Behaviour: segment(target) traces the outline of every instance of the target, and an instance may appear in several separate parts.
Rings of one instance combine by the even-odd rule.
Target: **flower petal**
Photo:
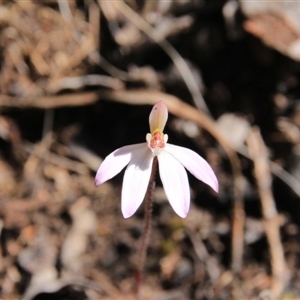
[[[125,219],[133,215],[141,204],[145,196],[146,192],[148,186],[152,168],[153,156],[151,151],[145,143],[143,150],[133,156],[125,172],[124,177],[122,191],[122,197],[121,201],[122,207],[122,212]]]
[[[95,179],[95,185],[98,186],[110,179],[119,173],[130,161],[136,154],[142,151],[146,148],[148,148],[146,143],[139,143],[141,144],[136,144],[122,147],[116,150],[107,156],[102,163],[99,168],[96,174]]]
[[[218,181],[214,172],[208,163],[199,155],[195,152],[189,149],[183,147],[177,146],[170,144],[166,144],[165,151],[167,152],[180,162],[184,167],[198,179],[202,181],[208,185],[217,192],[219,188]]]
[[[190,192],[187,174],[184,168],[177,159],[168,153],[163,150],[158,156],[159,167],[159,171],[160,175],[166,195],[171,205],[174,210],[180,217],[185,218],[189,210],[190,200]]]
[[[161,101],[160,101],[154,105],[150,114],[149,118],[150,130],[152,134],[155,131],[153,130],[159,129],[162,133],[163,131],[168,118],[168,110],[166,105]]]

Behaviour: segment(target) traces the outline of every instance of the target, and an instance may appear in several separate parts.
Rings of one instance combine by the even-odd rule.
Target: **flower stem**
[[[155,178],[158,162],[156,155],[153,160],[151,176],[150,177],[148,186],[147,191],[145,197],[145,203],[144,224],[144,228],[141,245],[139,252],[137,267],[136,272],[136,289],[135,291],[138,296],[139,292],[143,277],[143,270],[145,262],[147,250],[149,244],[151,231],[152,208],[153,198],[153,192],[155,185]]]

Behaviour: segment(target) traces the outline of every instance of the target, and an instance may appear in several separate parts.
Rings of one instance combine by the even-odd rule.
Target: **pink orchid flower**
[[[146,142],[122,147],[116,150],[106,157],[100,166],[96,174],[95,181],[95,185],[98,186],[116,175],[128,164],[124,175],[121,200],[122,212],[125,219],[133,215],[141,204],[145,196],[147,189],[152,169],[152,163],[155,156],[157,156],[160,177],[167,197],[174,211],[182,218],[186,217],[189,210],[190,200],[190,191],[187,174],[184,167],[198,179],[209,185],[212,189],[218,192],[218,181],[211,167],[205,160],[192,150],[167,143],[168,135],[163,133],[164,128],[168,117],[168,111],[166,105],[161,101],[154,105],[149,117],[150,129],[151,133],[146,134]]]

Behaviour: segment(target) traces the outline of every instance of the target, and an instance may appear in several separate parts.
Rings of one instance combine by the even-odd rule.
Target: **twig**
[[[38,158],[54,165],[59,166],[68,170],[84,175],[88,174],[89,170],[87,166],[84,164],[67,158],[63,156],[61,156],[51,152],[46,148],[40,145],[33,145],[28,142],[24,143],[23,143],[21,147],[32,156],[34,157],[38,157]],[[48,135],[44,140],[49,139]]]
[[[73,18],[71,10],[69,5],[68,0],[57,0],[59,9],[62,16],[65,21],[66,22],[70,22],[72,19]]]
[[[41,166],[40,162],[42,158],[47,158],[48,154],[48,149],[51,145],[53,141],[53,138],[51,130],[50,132],[44,133],[44,135],[42,139],[39,143],[32,146],[29,152],[30,154],[26,161],[24,165],[24,172],[25,176],[30,183],[35,184],[37,175],[41,168]],[[24,144],[20,146],[26,151],[26,147],[24,142]]]
[[[39,108],[43,109],[56,108],[70,106],[78,106],[89,105],[95,103],[98,99],[99,101],[100,91],[95,91],[91,92],[71,94],[51,96],[29,97],[23,98],[13,97],[5,95],[0,95],[0,107],[10,107],[27,108],[25,107],[32,108]]]
[[[287,277],[287,272],[283,248],[280,236],[280,220],[272,193],[271,189],[272,181],[266,146],[264,144],[258,128],[254,128],[249,134],[247,141],[250,155],[254,162],[254,173],[257,183],[258,191],[260,198],[265,225],[265,230],[270,249],[272,273],[271,293],[274,298],[279,299],[285,286]]]
[[[90,2],[88,8],[89,16],[89,20],[90,30],[93,36],[95,48],[95,51],[99,51],[100,43],[100,36],[101,30],[100,25],[101,15],[99,6],[94,2]]]
[[[194,102],[196,106],[210,116],[210,112],[200,91],[197,83],[190,69],[185,61],[182,57],[172,45],[162,36],[160,32],[155,29],[141,17],[136,13],[123,1],[116,1],[118,2],[113,2],[114,6],[131,22],[137,27],[145,33],[155,42],[167,53],[174,63],[181,75],[184,81],[192,96]]]
[[[292,189],[297,196],[300,197],[300,182],[295,177],[285,170],[279,165],[269,160],[270,168],[271,172],[277,177],[281,180]],[[237,152],[247,158],[252,159],[249,155],[247,147],[243,146],[241,146],[237,149],[235,149]]]
[[[72,143],[68,144],[68,149],[71,155],[79,160],[85,164],[91,170],[95,171],[96,172],[98,170],[99,166],[102,162],[102,160],[99,156],[94,153],[89,149],[82,145],[76,143],[70,142]]]
[[[112,76],[124,81],[135,81],[135,79],[128,73],[124,71],[119,69],[113,65],[96,51],[92,51],[89,55],[89,59],[94,63],[98,65],[103,68],[106,72]]]
[[[55,80],[50,82],[47,89],[49,93],[56,93],[62,90],[67,89],[74,90],[88,86],[104,86],[113,89],[120,89],[124,87],[124,84],[118,79],[110,77],[110,76],[94,74],[90,74],[88,75],[73,77],[66,77]]]
[[[195,252],[199,260],[204,264],[211,281],[214,282],[218,279],[221,273],[220,269],[218,266],[216,259],[215,259],[211,256],[209,254],[203,242],[199,233],[195,232],[191,229],[187,227],[187,233],[190,239],[193,246]]]

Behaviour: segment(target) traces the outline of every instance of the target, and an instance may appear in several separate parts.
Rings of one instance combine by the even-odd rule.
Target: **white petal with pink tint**
[[[189,210],[190,200],[190,192],[187,174],[184,168],[180,162],[167,152],[163,151],[158,156],[159,168],[159,172],[163,185],[166,195],[171,205],[174,210],[180,217],[185,218]]]
[[[128,218],[134,214],[144,199],[149,182],[150,177],[152,169],[153,156],[151,151],[145,143],[145,146],[137,151],[135,151],[135,154],[132,158],[126,170],[124,175],[122,193],[122,197],[121,201],[122,211],[124,218]]]
[[[152,109],[152,110],[149,117],[149,120],[150,130],[152,134],[155,129],[159,129],[162,133],[168,118],[168,111],[166,106],[163,101],[158,101],[160,102],[156,103]]]
[[[189,149],[174,145],[170,144],[166,144],[164,151],[171,155],[177,160],[191,173],[198,179],[202,181],[208,185],[212,188],[217,192],[219,188],[217,179],[214,172],[208,163],[200,156],[195,152]]]
[[[147,148],[147,143],[139,143],[141,144],[136,144],[122,147],[116,150],[106,157],[100,166],[96,174],[95,179],[95,185],[98,186],[110,179],[119,173],[132,159],[135,155],[140,149]]]
[[[125,218],[132,216],[139,207],[145,196],[151,175],[153,159],[157,155],[160,176],[168,199],[175,212],[181,217],[185,218],[189,210],[190,200],[190,192],[187,174],[185,168],[192,173],[195,177],[208,185],[218,192],[218,181],[212,169],[206,161],[195,152],[183,147],[167,144],[168,136],[162,132],[167,122],[168,114],[167,107],[161,100],[153,106],[149,117],[150,131],[146,138],[147,143],[136,144],[123,147],[118,149],[106,157],[100,166],[96,174],[95,181],[95,185],[98,186],[116,175],[127,165],[128,165],[124,175],[122,194],[122,212]]]

